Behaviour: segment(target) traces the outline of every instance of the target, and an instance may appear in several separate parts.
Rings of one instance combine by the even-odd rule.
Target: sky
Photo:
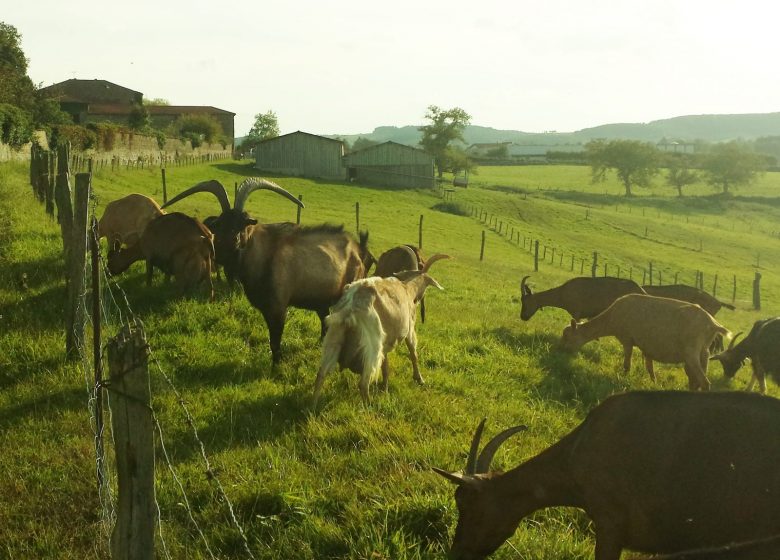
[[[174,105],[210,105],[235,113],[235,136],[245,136],[259,113],[275,111],[283,134],[300,130],[317,134],[355,134],[372,132],[376,126],[424,125],[427,106],[460,107],[471,115],[471,124],[509,130],[566,132],[614,122],[642,122],[693,114],[780,112],[780,35],[777,31],[780,4],[766,0],[587,0],[475,0],[417,0],[267,1],[137,0],[119,3],[112,0],[8,0],[0,18],[20,31],[32,81],[45,86],[72,78],[103,79],[143,93],[146,98],[164,98]]]

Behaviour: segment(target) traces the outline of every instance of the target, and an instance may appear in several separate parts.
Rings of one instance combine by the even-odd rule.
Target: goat
[[[121,244],[132,245],[138,241],[147,225],[153,219],[165,214],[164,210],[151,198],[141,194],[134,193],[108,203],[98,224],[98,238],[106,237],[109,248],[113,247],[117,241]]]
[[[648,295],[670,298],[697,304],[714,317],[723,307],[731,310],[735,310],[735,306],[721,301],[707,293],[697,288],[681,284],[676,284],[672,285],[643,285],[642,287]],[[710,349],[711,353],[722,352],[724,348],[722,335],[717,335]]]
[[[130,265],[139,260],[145,259],[147,267],[147,285],[151,286],[153,269],[156,266],[168,275],[173,274],[183,292],[205,281],[209,285],[210,300],[214,300],[214,293],[211,277],[211,269],[214,257],[213,235],[202,223],[191,217],[177,212],[162,215],[149,222],[139,240],[125,249],[116,240],[108,254],[107,267],[111,274],[115,275],[125,271]]]
[[[540,292],[533,293],[527,283],[528,275],[521,280],[521,319],[526,322],[541,308],[549,306],[561,308],[565,310],[577,321],[594,317],[605,310],[618,298],[624,295],[634,293],[645,293],[640,286],[631,280],[611,277],[577,277],[569,280],[557,287]]]
[[[268,180],[252,178],[246,180],[238,187],[233,209],[231,209],[225,188],[216,180],[202,182],[181,193],[169,201],[166,206],[198,192],[209,192],[218,198],[223,211],[214,222],[215,246],[218,263],[222,265],[229,281],[239,279],[250,303],[261,312],[269,330],[269,341],[273,365],[281,361],[281,342],[288,306],[314,310],[319,315],[322,337],[326,332],[325,318],[330,306],[338,300],[347,284],[365,276],[366,264],[372,258],[367,246],[368,234],[361,234],[359,242],[343,230],[343,226],[324,225],[309,227],[299,226],[290,223],[260,224],[243,210],[248,196],[256,190],[270,190],[287,198],[302,208],[302,202],[278,185]]]
[[[697,305],[672,299],[639,294],[631,294],[618,298],[609,308],[586,323],[579,324],[574,320],[564,329],[561,341],[563,348],[576,352],[585,343],[606,336],[615,336],[624,347],[624,372],[630,371],[632,348],[637,345],[644,354],[646,368],[652,380],[656,381],[652,360],[664,363],[683,363],[691,390],[709,390],[710,384],[706,376],[709,354],[708,350],[716,334],[730,335],[729,331],[718,323],[712,316]]]
[[[746,358],[750,358],[753,375],[747,387],[748,391],[752,390],[754,383],[758,380],[760,393],[766,393],[766,385],[765,374],[770,373],[776,382],[780,383],[780,316],[768,319],[756,321],[747,337],[735,345],[736,340],[740,333],[733,338],[727,350],[711,357],[710,359],[720,361],[723,368],[724,374],[727,378],[733,378],[738,370],[744,363]]]
[[[423,270],[425,263],[419,248],[415,246],[407,244],[391,248],[380,255],[377,264],[374,275],[385,278],[391,276],[396,273],[409,270]],[[423,297],[419,303],[421,320],[424,324],[426,315],[425,298]]]
[[[505,430],[488,443],[477,457],[484,419],[473,438],[465,473],[455,473],[433,467],[436,472],[459,486],[454,493],[459,515],[449,557],[458,560],[485,559],[515,532],[521,520],[540,508],[563,506],[581,508],[592,520],[595,533],[595,560],[618,560],[624,548],[655,555],[769,537],[780,533],[780,425],[780,400],[756,394],[735,392],[694,393],[681,391],[642,391],[613,395],[591,410],[581,424],[550,447],[506,473],[488,470],[495,452],[511,434],[527,429],[523,425]]]
[[[714,317],[723,307],[731,310],[735,310],[735,306],[721,301],[707,293],[697,288],[691,286],[680,284],[672,285],[643,285],[642,288],[648,295],[670,298],[697,304]]]
[[[247,237],[251,232],[251,228],[259,222],[255,219],[250,217],[244,208],[249,195],[256,190],[270,190],[287,198],[302,208],[304,204],[287,191],[275,183],[265,179],[253,178],[248,178],[237,187],[233,207],[231,207],[227,192],[224,187],[219,181],[213,180],[201,182],[178,194],[162,206],[165,208],[185,198],[197,193],[206,192],[213,194],[221,205],[222,213],[218,216],[209,216],[205,221],[214,235],[214,242],[217,268],[222,267],[228,282],[232,283],[237,278],[239,269],[239,255],[246,242]]]
[[[326,320],[328,328],[323,341],[322,357],[315,384],[314,395],[314,406],[318,402],[325,376],[339,366],[360,374],[359,388],[363,402],[368,405],[369,399],[368,387],[381,366],[383,381],[383,389],[387,389],[389,378],[387,354],[403,339],[409,351],[414,380],[421,384],[425,383],[419,371],[416,347],[417,341],[415,328],[416,306],[429,286],[444,289],[426,273],[433,263],[449,256],[437,254],[431,257],[421,271],[403,271],[390,278],[373,277],[350,283]]]

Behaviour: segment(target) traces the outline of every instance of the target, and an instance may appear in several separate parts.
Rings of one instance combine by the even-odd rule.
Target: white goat
[[[382,387],[386,390],[390,373],[386,355],[403,339],[409,351],[415,380],[421,384],[425,383],[419,370],[416,346],[417,342],[415,329],[416,307],[428,286],[444,289],[426,273],[434,261],[449,257],[445,255],[433,255],[422,271],[405,271],[388,278],[371,277],[351,283],[326,319],[327,331],[323,341],[322,357],[314,388],[314,405],[318,401],[325,376],[339,366],[360,374],[359,387],[364,404],[369,402],[368,384],[377,378],[377,373],[381,366],[383,382]]]

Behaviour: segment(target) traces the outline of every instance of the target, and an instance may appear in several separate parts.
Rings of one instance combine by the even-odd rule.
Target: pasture
[[[561,352],[556,345],[569,316],[559,309],[543,309],[528,322],[519,321],[519,281],[525,274],[539,291],[569,279],[572,254],[578,264],[597,250],[600,264],[638,279],[650,260],[668,284],[677,272],[680,282],[693,283],[694,271],[703,270],[707,292],[718,273],[720,300],[731,301],[731,279],[737,275],[736,311],[722,310],[717,319],[733,332],[748,330],[755,319],[780,314],[779,258],[780,175],[771,173],[727,199],[697,185],[681,200],[670,187],[656,187],[626,201],[618,184],[590,185],[588,168],[532,166],[516,168],[482,168],[468,189],[458,189],[448,204],[431,191],[390,190],[283,177],[268,177],[303,199],[302,224],[341,223],[355,231],[355,202],[360,202],[360,227],[370,232],[370,248],[376,255],[399,243],[417,243],[419,216],[424,215],[423,253],[443,252],[455,258],[437,263],[431,272],[446,291],[429,290],[427,323],[418,325],[420,365],[426,386],[416,386],[404,348],[392,353],[389,393],[372,388],[372,406],[362,406],[355,374],[345,371],[326,378],[318,411],[311,408],[311,394],[319,360],[319,321],[314,313],[294,309],[287,315],[281,367],[272,370],[265,323],[240,290],[217,281],[214,304],[200,296],[183,298],[157,274],[153,288],[145,285],[142,263],[136,264],[118,280],[135,315],[143,320],[152,350],[151,375],[153,405],[164,436],[165,448],[186,500],[159,450],[156,478],[162,541],[171,558],[247,558],[242,541],[204,466],[197,444],[166,376],[172,380],[193,415],[196,428],[256,558],[442,559],[457,517],[452,487],[430,468],[463,469],[473,428],[486,416],[489,436],[510,425],[527,424],[530,430],[509,440],[497,454],[492,467],[506,470],[558,440],[609,394],[632,389],[684,389],[688,384],[681,366],[657,365],[658,384],[651,382],[637,356],[628,375],[622,375],[622,349],[612,338],[589,344],[575,357]],[[80,364],[64,362],[62,303],[65,294],[59,228],[32,196],[25,165],[0,164],[0,389],[0,557],[107,558],[107,538],[96,486],[94,448],[88,405],[89,382]],[[586,515],[574,509],[549,509],[529,517],[494,558],[591,559],[594,543]],[[162,200],[159,170],[98,171],[93,179],[98,217],[107,202],[134,191]],[[224,162],[168,170],[168,196],[205,179],[218,179],[228,188],[255,172],[249,164]],[[468,214],[477,207],[557,252],[534,273],[532,254]],[[250,197],[246,209],[262,222],[295,220],[295,206],[278,196],[258,191]],[[203,218],[218,213],[215,198],[203,193],[177,204],[175,209]],[[748,366],[733,381],[723,380],[718,363],[708,373],[714,390],[741,390],[750,378]],[[116,306],[106,313],[106,337],[115,334],[124,302],[118,289]],[[762,273],[762,312],[753,311],[750,287],[755,270]],[[488,230],[484,261],[479,260],[481,231]],[[780,394],[771,380],[768,394]]]

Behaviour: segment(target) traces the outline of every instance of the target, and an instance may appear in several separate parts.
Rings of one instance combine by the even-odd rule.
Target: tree
[[[614,170],[624,187],[626,196],[633,196],[632,186],[645,187],[649,186],[653,177],[658,173],[659,159],[659,151],[651,144],[633,140],[594,140],[585,145],[586,157],[592,168],[592,179],[594,183],[605,179],[608,170]]]
[[[162,98],[155,98],[149,99],[143,98],[142,101],[143,105],[148,106],[169,106],[170,102],[166,99]]]
[[[356,151],[370,147],[378,144],[378,142],[365,138],[361,136],[357,138],[352,146],[351,150]]]
[[[707,182],[714,187],[721,189],[724,194],[728,194],[730,188],[748,184],[753,181],[758,173],[762,168],[762,158],[737,142],[714,144],[703,158],[702,166]]]
[[[443,110],[437,106],[431,104],[428,108],[425,118],[429,120],[430,124],[418,128],[422,133],[420,144],[425,151],[433,156],[436,163],[439,179],[447,168],[447,150],[451,142],[458,140],[463,141],[463,132],[470,122],[471,116],[462,109],[457,107],[447,110]]]
[[[151,127],[151,121],[148,110],[147,110],[145,105],[141,104],[134,104],[132,107],[128,116],[128,124],[132,130],[145,131]]]
[[[259,141],[279,136],[280,132],[277,116],[274,111],[270,110],[263,114],[256,114],[254,123],[248,134],[247,140],[253,141],[255,144]]]
[[[697,173],[691,170],[691,160],[686,154],[670,154],[667,160],[667,175],[666,180],[667,184],[677,189],[679,197],[683,197],[682,188],[695,183],[700,179]]]
[[[203,141],[210,143],[224,141],[224,134],[220,124],[213,116],[202,114],[190,114],[181,116],[170,125],[171,136],[176,136],[190,140],[193,148],[201,145]]]
[[[470,172],[475,170],[476,167],[473,161],[463,149],[455,146],[449,146],[446,150],[443,159],[443,165],[444,169],[455,174],[464,171]]]
[[[28,61],[21,47],[21,36],[14,26],[0,22],[0,103],[13,105],[29,113],[33,111],[35,100],[35,86],[27,74]]]

